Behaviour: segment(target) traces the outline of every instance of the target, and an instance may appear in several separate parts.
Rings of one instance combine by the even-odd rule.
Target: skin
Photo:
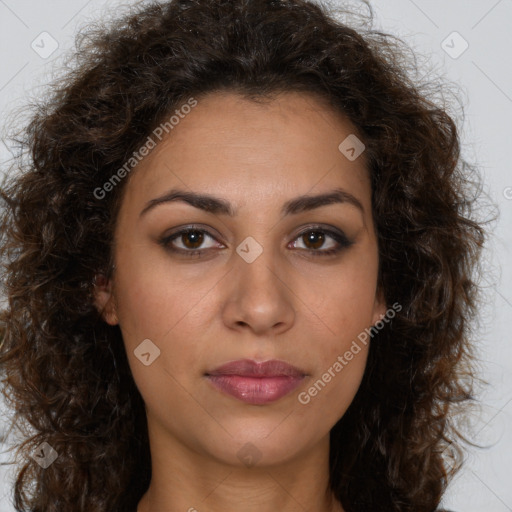
[[[363,155],[351,162],[337,148],[347,136],[357,132],[353,125],[315,97],[301,93],[284,93],[262,105],[229,92],[217,92],[198,99],[198,103],[137,167],[126,185],[115,232],[115,271],[112,279],[97,282],[96,303],[109,325],[120,325],[133,376],[146,405],[152,464],[152,481],[138,508],[138,512],[219,511],[261,512],[292,511],[333,512],[343,510],[328,489],[329,431],[347,410],[361,382],[367,360],[368,344],[306,404],[299,403],[297,394],[308,390],[350,347],[359,334],[384,316],[386,306],[377,290],[378,249],[371,211],[371,187]],[[213,388],[204,373],[230,361],[247,358],[262,361],[279,358],[308,373],[298,388],[277,401],[263,405],[250,405]],[[164,202],[140,215],[147,203],[174,188],[210,194],[230,202],[237,215],[211,214],[183,202]],[[284,203],[299,196],[329,192],[342,187],[362,204],[364,212],[346,201],[283,217],[280,212]],[[198,258],[173,253],[158,243],[160,238],[193,223],[208,231],[201,243],[181,235],[170,245],[184,250],[205,249]],[[340,229],[353,244],[332,256],[313,255],[339,245],[326,231],[323,245],[301,234],[313,225],[317,229]],[[264,250],[252,264],[244,260],[235,250],[250,235]],[[160,356],[146,367],[133,352],[147,338],[160,349]],[[258,462],[250,467],[237,454],[250,442]]]

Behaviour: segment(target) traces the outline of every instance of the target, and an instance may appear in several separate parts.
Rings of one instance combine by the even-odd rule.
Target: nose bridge
[[[258,235],[247,237],[237,246],[236,253],[233,263],[234,267],[232,276],[231,297],[227,302],[231,305],[227,309],[227,321],[232,324],[242,322],[250,326],[254,331],[263,332],[278,325],[284,328],[290,327],[294,316],[293,300],[285,283],[285,268],[278,260],[279,250],[271,245],[271,236],[268,232],[267,235]]]
[[[252,236],[246,237],[236,248],[237,257],[236,264],[237,281],[243,282],[242,285],[251,287],[259,293],[265,293],[269,296],[278,292],[281,285],[280,281],[276,275],[279,263],[277,260],[278,251],[271,245],[271,233],[255,235],[258,239]]]

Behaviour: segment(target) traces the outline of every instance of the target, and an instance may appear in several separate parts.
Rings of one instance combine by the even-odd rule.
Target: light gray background
[[[399,36],[426,58],[426,63],[460,86],[466,114],[462,131],[464,154],[479,165],[484,175],[486,189],[500,209],[500,218],[494,230],[492,241],[486,254],[489,270],[485,278],[488,285],[488,298],[483,310],[479,350],[481,376],[490,383],[479,395],[483,411],[473,420],[473,439],[489,448],[470,451],[465,468],[452,483],[444,503],[446,507],[459,512],[512,512],[512,349],[508,321],[512,315],[512,272],[510,264],[512,252],[511,232],[512,222],[512,174],[510,170],[512,99],[512,0],[394,0],[384,1],[371,0],[376,16],[376,27]],[[110,0],[0,0],[0,124],[6,123],[6,114],[32,96],[37,97],[44,89],[54,66],[58,68],[64,52],[72,47],[75,34],[84,23],[97,19],[103,19],[122,2]],[[0,468],[0,512],[14,511],[10,501],[12,469]],[[6,145],[0,140],[0,162],[10,157]],[[52,44],[59,46],[49,58],[43,53],[52,50]],[[335,6],[335,0],[325,2]]]

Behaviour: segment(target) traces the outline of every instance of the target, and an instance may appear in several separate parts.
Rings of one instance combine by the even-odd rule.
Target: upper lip
[[[277,360],[270,360],[262,362],[258,362],[248,359],[243,359],[229,362],[205,374],[210,376],[227,375],[236,375],[248,377],[274,377],[281,376],[302,377],[306,375],[304,371],[283,361]]]

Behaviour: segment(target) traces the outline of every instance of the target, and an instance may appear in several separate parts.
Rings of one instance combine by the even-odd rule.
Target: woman
[[[6,298],[0,359],[4,374],[4,392],[19,424],[32,426],[18,452],[31,455],[21,463],[15,487],[15,508],[34,512],[177,511],[436,511],[450,478],[459,467],[461,435],[453,423],[453,412],[471,398],[472,359],[469,333],[477,303],[477,287],[472,279],[484,238],[483,228],[471,218],[470,179],[460,157],[457,128],[445,110],[408,79],[409,65],[399,44],[381,33],[359,33],[332,18],[318,6],[305,0],[178,0],[144,7],[81,40],[76,68],[60,82],[53,97],[34,116],[22,139],[29,159],[20,159],[22,175],[12,175],[3,188],[2,249]]]

